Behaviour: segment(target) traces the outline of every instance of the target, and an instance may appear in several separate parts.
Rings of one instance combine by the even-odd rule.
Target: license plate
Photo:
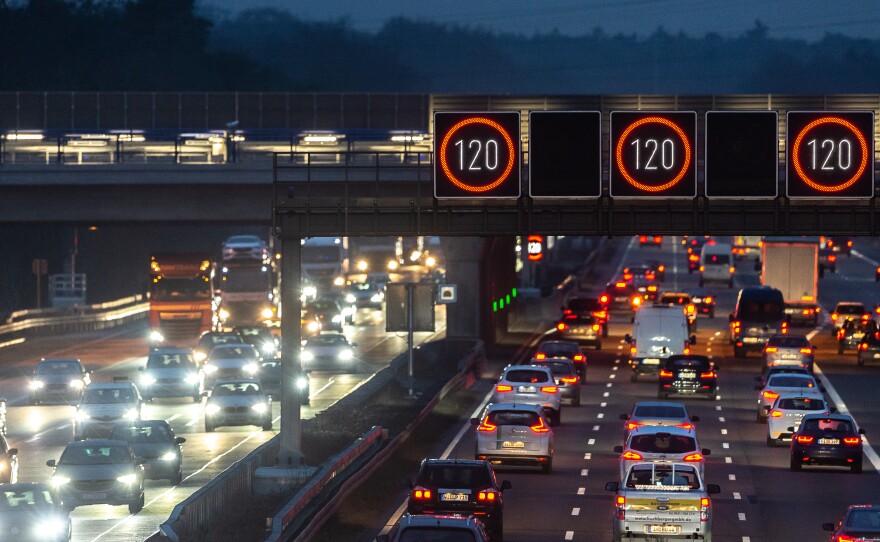
[[[839,445],[840,442],[839,439],[831,438],[820,438],[818,442],[819,444],[828,445]]]
[[[782,354],[781,357],[781,359],[797,359],[798,356],[795,354]]]
[[[862,339],[865,335],[864,333],[854,333],[853,336],[853,338],[858,339]]]
[[[625,297],[615,297],[614,300],[616,302],[627,302],[629,298]]]
[[[692,373],[679,373],[679,377],[683,379],[686,379],[691,380],[696,378],[696,375]]]
[[[647,533],[654,534],[677,534],[681,531],[681,527],[677,525],[648,525],[646,531]]]
[[[520,386],[518,391],[520,392],[527,393],[535,393],[536,391],[536,387],[532,386]]]
[[[448,492],[450,493],[443,493],[441,496],[441,500],[443,501],[468,502],[468,495],[463,493],[454,493]]]
[[[648,365],[659,365],[660,361],[658,358],[646,358],[643,360],[643,364]]]
[[[94,492],[90,493],[83,493],[82,498],[86,500],[102,500],[107,498],[107,493],[103,492]]]
[[[502,443],[502,448],[523,448],[525,447],[525,443],[521,441],[505,441],[503,442]]]
[[[758,341],[759,340],[755,337],[747,337],[743,338],[743,340],[744,343],[757,343]]]

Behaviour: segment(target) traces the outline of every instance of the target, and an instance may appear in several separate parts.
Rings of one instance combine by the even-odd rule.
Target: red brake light
[[[563,314],[566,315],[571,314],[574,312],[570,309],[564,309]]]
[[[643,235],[639,237],[639,241],[642,242],[647,242],[647,236]]]
[[[599,299],[600,303],[606,303],[609,301],[609,297],[607,295],[603,294]]]
[[[813,442],[815,438],[811,436],[799,435],[796,439],[799,444],[809,444]]]
[[[626,280],[631,280],[633,277],[632,273],[624,273],[623,277],[625,281]]]
[[[775,353],[779,350],[778,349],[777,347],[771,347],[769,346],[765,348],[765,353]]]
[[[690,423],[684,423],[680,424],[677,424],[676,427],[677,427],[689,430],[694,429],[694,425]]]
[[[696,453],[692,454],[689,454],[682,459],[686,462],[700,462],[704,460],[704,456],[700,453]]]
[[[578,376],[572,376],[570,377],[563,377],[562,376],[561,381],[568,384],[573,384],[578,382],[579,378]]]
[[[837,258],[836,259],[836,255],[832,255],[834,254],[828,256],[828,260],[831,262],[835,262]]]
[[[537,424],[530,427],[531,430],[536,433],[545,433],[549,432],[549,428],[544,424],[543,419],[538,418],[540,419],[539,420]]]
[[[422,488],[415,488],[412,495],[414,499],[420,500],[424,500],[431,499],[432,495],[431,490]]]
[[[650,292],[656,292],[658,288],[657,287],[656,285],[649,285],[646,289]]]
[[[567,327],[565,323],[561,322],[557,324],[556,328],[560,331],[564,331],[566,328]]]
[[[642,455],[636,452],[632,451],[628,451],[623,454],[623,459],[630,460],[639,460],[643,459]]]
[[[660,243],[662,242],[662,236],[655,236],[654,238],[654,242],[659,244]]]
[[[631,431],[632,430],[637,429],[635,428],[643,426],[645,425],[637,422],[628,422],[627,425],[627,429]]]
[[[764,391],[762,395],[765,399],[774,400],[779,397],[779,393],[770,391]]]
[[[511,385],[499,384],[497,385],[496,386],[496,391],[501,392],[508,392],[513,390],[513,388]]]
[[[659,377],[664,378],[669,378],[673,377],[673,375],[672,371],[664,370],[666,369],[661,369],[659,373]]]
[[[850,247],[852,247],[853,243],[853,241],[849,240],[847,242],[847,246]]]
[[[577,354],[573,356],[573,360],[576,361],[585,361],[585,356],[581,354]]]
[[[535,359],[540,360],[546,359],[546,354],[542,353],[538,353],[537,355],[536,353]]]
[[[626,287],[626,283],[624,282],[619,282],[615,283],[615,285],[616,288],[621,289]]]
[[[544,386],[540,388],[540,391],[546,393],[557,393],[558,391],[558,387],[556,386]]]
[[[688,258],[690,260],[688,261],[694,262],[699,261],[699,256],[695,254],[690,254]]]
[[[867,350],[868,348],[868,344],[866,343],[862,343],[859,345],[859,349],[862,350]]]
[[[850,445],[856,445],[860,443],[861,441],[860,437],[845,437],[843,440],[845,444]]]
[[[486,417],[478,427],[477,430],[486,432],[493,431],[497,428],[497,426],[488,422],[488,417]]]
[[[478,492],[478,501],[495,501],[497,496],[495,491],[491,490],[487,490]]]
[[[701,373],[701,378],[707,378],[711,379],[713,378],[717,378],[717,374],[713,371],[709,371]]]
[[[688,304],[686,308],[686,312],[689,314],[691,314],[695,313],[696,310],[695,305],[691,304]]]
[[[805,354],[812,354],[812,348],[801,348],[800,351],[800,353]]]

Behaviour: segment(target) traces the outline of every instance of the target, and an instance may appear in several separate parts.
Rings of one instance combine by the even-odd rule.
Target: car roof
[[[425,458],[422,462],[423,465],[428,466],[451,466],[458,465],[474,467],[475,466],[490,466],[486,460],[466,459],[454,459],[432,458]]]
[[[193,354],[193,350],[190,348],[166,347],[157,347],[150,350],[149,354]]]
[[[512,370],[533,370],[537,369],[538,370],[550,372],[549,368],[532,364],[517,364],[515,365],[509,365],[504,369],[505,373]]]
[[[696,436],[694,430],[675,426],[642,426],[631,429],[630,435],[633,436],[645,434],[668,433],[672,435],[692,437]]]
[[[85,447],[96,446],[116,446],[129,447],[129,443],[123,440],[101,439],[95,439],[92,438],[78,441],[69,441],[65,448]]]
[[[87,389],[114,389],[135,388],[134,382],[126,381],[124,382],[93,382],[87,385]]]
[[[486,408],[486,412],[502,410],[511,411],[524,411],[535,412],[540,414],[543,413],[543,406],[536,404],[516,403],[508,402],[502,403],[489,403]]]

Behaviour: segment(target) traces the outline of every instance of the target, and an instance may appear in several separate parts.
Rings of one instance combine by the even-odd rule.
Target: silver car
[[[831,410],[824,398],[820,396],[806,395],[795,393],[782,393],[776,400],[768,413],[767,422],[768,431],[767,436],[767,446],[773,447],[779,443],[789,442],[792,437],[791,429],[797,431],[804,416],[808,414],[829,414]]]
[[[272,419],[271,398],[265,394],[258,381],[251,379],[218,380],[206,402],[205,411],[205,432],[213,432],[216,427],[227,426],[258,425],[265,430],[272,430]]]
[[[194,361],[192,349],[164,348],[156,348],[149,353],[145,367],[140,368],[141,374],[139,388],[145,400],[149,401],[157,397],[191,397],[194,402],[201,402],[199,369]]]
[[[73,425],[74,429],[74,441],[89,438],[108,438],[116,423],[123,421],[140,420],[143,400],[136,386],[132,382],[122,381],[123,382],[92,383],[87,387],[77,408]]]
[[[620,454],[619,463],[619,472],[621,481],[631,466],[641,462],[682,462],[694,466],[702,477],[704,473],[705,456],[710,455],[711,450],[700,447],[695,430],[676,427],[650,426],[645,426],[631,430],[624,446],[615,446],[613,451]]]
[[[804,368],[811,372],[813,371],[814,357],[814,348],[806,337],[800,334],[776,334],[769,339],[763,351],[764,369],[775,366],[792,366]]]
[[[347,372],[354,372],[357,362],[353,348],[357,343],[350,343],[342,333],[322,333],[307,340],[301,350],[301,360],[304,371],[317,370],[339,370]]]
[[[754,390],[758,391],[756,421],[761,422],[765,421],[772,406],[781,394],[790,393],[796,393],[806,396],[822,397],[823,389],[817,382],[814,377],[806,374],[793,374],[783,373],[770,376],[763,385],[756,385]]]
[[[553,426],[560,424],[561,395],[550,368],[533,365],[509,365],[504,370],[495,387],[492,398],[493,403],[514,403],[536,404],[543,408]]]
[[[250,378],[258,378],[261,358],[256,348],[250,344],[241,343],[239,344],[224,344],[215,346],[212,350],[202,368],[202,392],[206,392],[212,389],[217,381],[223,379]]]
[[[534,404],[490,403],[481,418],[475,418],[471,421],[476,425],[476,437],[475,458],[488,460],[492,465],[531,466],[540,467],[543,473],[548,474],[552,471],[552,465],[554,445],[554,434],[549,425],[549,421],[545,418],[542,407]]]

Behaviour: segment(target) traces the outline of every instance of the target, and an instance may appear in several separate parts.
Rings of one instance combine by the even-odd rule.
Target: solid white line
[[[326,384],[317,390],[313,393],[309,395],[309,399],[313,399],[314,398],[319,394],[336,382],[333,378],[330,378]]]
[[[176,413],[166,420],[169,424],[182,416],[180,413]]]

